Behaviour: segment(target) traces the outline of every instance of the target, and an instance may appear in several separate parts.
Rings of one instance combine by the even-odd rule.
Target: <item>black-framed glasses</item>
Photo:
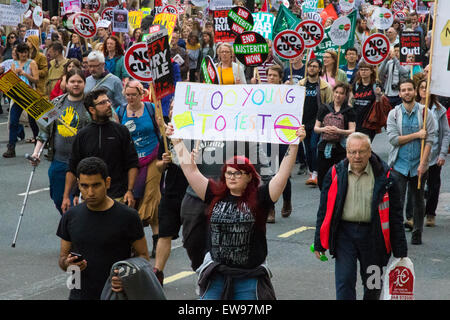
[[[225,178],[229,179],[234,178],[239,179],[241,178],[243,174],[247,174],[246,172],[238,171],[233,172],[229,171],[226,171],[225,174]]]
[[[112,102],[108,99],[104,99],[106,100],[103,100],[99,102],[94,104],[95,106],[100,105],[112,104],[110,103]]]

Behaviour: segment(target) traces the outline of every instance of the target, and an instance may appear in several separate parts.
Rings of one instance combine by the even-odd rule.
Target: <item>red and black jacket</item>
[[[389,167],[376,154],[372,153],[370,160],[375,178],[371,208],[371,233],[373,254],[381,258],[383,263],[388,261],[391,251],[395,257],[403,257],[407,256],[407,247],[405,233],[403,223],[403,217],[399,191],[394,179],[388,175]],[[321,244],[326,244],[332,256],[336,256],[336,233],[338,232],[347,191],[348,183],[348,160],[344,159],[335,166],[337,183],[332,184],[332,176],[333,166],[328,172],[324,179],[317,218],[314,248],[318,251],[324,251],[327,249]],[[386,204],[387,196],[389,199],[389,206],[388,229],[389,235],[383,234],[382,223],[380,215]],[[327,204],[329,208],[333,200],[335,195],[334,206],[328,209],[331,216],[329,223],[329,227],[322,228],[327,214]],[[328,244],[325,238],[328,237]],[[321,228],[322,230],[322,239],[321,238]]]

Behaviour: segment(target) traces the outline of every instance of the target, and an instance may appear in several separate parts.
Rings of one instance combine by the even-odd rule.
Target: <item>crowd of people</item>
[[[186,141],[171,139],[173,94],[162,101],[163,118],[158,117],[147,84],[133,79],[124,67],[124,52],[133,44],[141,41],[155,15],[144,18],[141,27],[131,30],[129,34],[113,34],[109,25],[102,22],[94,39],[88,41],[63,27],[61,17],[44,18],[41,37],[33,35],[24,38],[27,30],[33,28],[33,20],[27,19],[2,37],[0,73],[11,70],[61,110],[61,121],[56,121],[46,128],[38,126],[32,117],[27,118],[33,134],[26,142],[35,143],[32,165],[38,165],[43,157],[51,162],[49,170],[50,196],[62,217],[57,233],[61,240],[60,266],[65,271],[69,265],[78,265],[82,271],[82,289],[71,289],[70,299],[99,299],[112,264],[130,257],[130,252],[146,259],[155,258],[154,272],[162,287],[164,280],[164,270],[170,255],[171,241],[179,237],[181,226],[183,242],[193,270],[199,272],[200,299],[274,299],[275,295],[265,261],[267,254],[266,223],[275,223],[275,202],[283,196],[282,218],[292,214],[290,174],[294,166],[298,162],[298,174],[308,174],[304,184],[318,188],[321,194],[316,227],[315,252],[318,258],[328,249],[336,259],[336,292],[338,299],[355,299],[356,260],[360,258],[362,267],[387,264],[391,250],[395,257],[407,257],[405,227],[412,230],[411,245],[421,245],[423,226],[434,226],[441,181],[440,176],[449,148],[449,99],[432,95],[425,106],[431,30],[426,17],[405,9],[405,21],[396,20],[386,33],[392,48],[386,60],[376,67],[363,60],[361,49],[366,38],[377,31],[369,26],[369,12],[363,9],[365,1],[356,1],[358,16],[353,48],[346,49],[344,62],[333,49],[326,51],[322,58],[306,59],[304,54],[292,61],[291,68],[274,54],[270,39],[268,59],[256,68],[245,67],[235,57],[232,44],[215,42],[212,15],[203,17],[201,13],[180,15],[170,43],[171,58],[180,55],[182,63],[172,61],[175,81],[200,82],[200,64],[207,55],[215,61],[221,85],[259,83],[300,85],[306,88],[302,125],[297,131],[300,145],[280,145],[278,170],[269,176],[261,174],[261,164],[248,161],[252,151],[269,158],[270,149],[243,143],[245,152],[228,159],[224,150],[238,142]],[[419,31],[423,40],[423,59],[419,67],[411,69],[399,64],[399,35],[402,30]],[[15,158],[17,141],[25,139],[25,132],[20,120],[22,107],[2,96],[9,108],[0,112],[9,112],[9,141],[3,157]],[[390,246],[386,251],[377,208],[385,193],[389,195]],[[391,147],[387,164],[371,151],[371,142],[385,128]],[[195,158],[205,159],[213,152],[225,155],[222,163],[196,163]],[[151,227],[153,241],[152,249],[148,250],[143,227]],[[365,284],[365,298],[379,299],[380,292],[368,289]],[[337,1],[324,1],[326,6],[330,4],[341,14]],[[112,290],[124,290],[116,277]],[[72,252],[82,253],[83,260],[77,262]],[[299,7],[294,1],[292,11],[300,15]],[[425,108],[429,110],[426,121],[422,115]],[[421,141],[426,142],[421,158]]]

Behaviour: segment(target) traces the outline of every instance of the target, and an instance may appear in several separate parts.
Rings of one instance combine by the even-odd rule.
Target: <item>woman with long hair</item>
[[[448,152],[450,133],[449,124],[446,115],[446,108],[442,106],[436,95],[431,95],[428,103],[429,112],[428,116],[432,116],[435,122],[436,133],[430,156],[428,174],[428,178],[426,182],[428,187],[428,194],[425,211],[426,219],[426,226],[431,227],[435,226],[436,209],[438,204],[441,182],[440,174]],[[424,79],[420,81],[417,87],[416,101],[417,101],[425,106],[426,100],[427,80]]]
[[[115,36],[109,36],[106,40],[103,46],[103,53],[105,57],[105,69],[116,76],[121,80],[128,79],[129,75],[125,68],[123,60],[124,60],[124,52],[122,44],[119,39]]]
[[[120,123],[126,126],[129,131],[139,157],[139,170],[133,190],[133,195],[137,202],[136,207],[145,226],[150,225],[153,233],[153,247],[151,256],[155,257],[157,243],[159,230],[158,225],[158,206],[161,198],[160,187],[161,173],[156,166],[157,160],[160,137],[159,131],[155,117],[154,106],[151,102],[142,102],[143,97],[146,93],[142,84],[138,81],[134,80],[130,80],[125,86],[123,93],[127,101],[127,105],[117,108],[116,110]]]
[[[333,102],[328,105],[324,105],[320,106],[317,115],[317,119],[315,123],[314,131],[321,135],[317,148],[317,157],[318,185],[321,190],[322,188],[323,179],[328,171],[333,165],[346,158],[346,153],[345,144],[347,136],[354,132],[356,127],[355,120],[355,114],[353,108],[348,105],[350,87],[347,83],[338,82],[333,89]]]
[[[194,82],[198,81],[199,77],[199,73],[202,55],[201,47],[197,33],[191,32],[188,37],[186,45],[186,50],[188,54],[189,58],[189,81]]]
[[[18,42],[18,37],[17,33],[13,32],[10,32],[7,36],[6,45],[4,50],[2,54],[2,61],[5,61],[13,58],[12,55],[12,51],[14,47]]]
[[[86,39],[81,37],[77,34],[73,33],[67,46],[66,54],[66,58],[70,59],[71,58],[75,58],[82,62],[82,57],[84,53],[91,50],[92,49],[91,44],[87,43]]]
[[[46,56],[40,52],[39,45],[39,37],[35,35],[31,35],[25,40],[30,49],[30,58],[35,61],[38,68],[39,80],[36,84],[36,89],[41,95],[45,95],[45,90],[46,90],[45,86],[47,81],[48,73],[48,62]]]
[[[211,33],[207,31],[204,31],[200,34],[202,34],[201,45],[201,50],[202,56],[200,61],[207,56],[210,56],[214,60],[216,49],[213,37]]]
[[[338,81],[344,83],[348,83],[347,77],[346,73],[342,70],[338,68],[338,57],[337,53],[333,50],[327,50],[323,56],[323,67],[321,79],[325,81],[333,88]]]
[[[369,29],[367,24],[367,20],[363,18],[359,18],[361,19],[357,19],[355,33],[354,38],[355,36],[354,46],[358,51],[358,55],[362,55],[362,47],[365,41],[374,31]]]
[[[143,33],[141,28],[135,28],[132,33],[132,37],[130,39],[130,46],[137,43],[142,41]]]
[[[36,62],[30,58],[30,49],[26,43],[19,43],[16,47],[17,60],[15,60],[11,66],[11,70],[23,81],[27,84],[33,87],[38,82],[39,78],[38,68]],[[7,146],[7,150],[2,156],[6,158],[11,158],[16,156],[15,151],[15,147],[18,137],[22,139],[25,137],[24,127],[19,123],[20,117],[23,111],[21,107],[15,103],[13,103],[10,109],[9,130],[9,141]],[[33,139],[35,139],[39,132],[39,129],[34,119],[28,114],[29,123],[33,133]]]
[[[372,142],[376,134],[376,130],[371,130],[363,127],[364,120],[366,119],[374,103],[379,100],[382,95],[381,88],[377,86],[376,77],[376,70],[374,66],[369,64],[365,61],[361,61],[356,75],[355,82],[352,89],[353,95],[353,106],[356,117],[356,131],[364,133],[370,137]]]
[[[50,94],[50,100],[52,100],[57,97],[65,93],[66,91],[66,77],[69,71],[70,71],[75,68],[77,68],[81,70],[82,68],[81,64],[79,60],[75,58],[72,58],[68,60],[64,66],[63,73],[62,77],[56,83],[53,89]]]
[[[190,185],[201,200],[209,205],[206,214],[209,222],[208,245],[209,252],[205,255],[204,262],[199,270],[200,299],[248,300],[263,299],[275,299],[275,294],[265,262],[267,255],[266,222],[269,210],[282,194],[296,159],[298,145],[290,144],[277,173],[268,184],[260,185],[260,177],[255,168],[248,158],[241,156],[234,156],[223,165],[219,181],[210,180],[200,172],[194,160],[181,139],[171,139],[183,172]],[[304,128],[300,127],[296,133],[301,142],[305,136]],[[173,125],[169,123],[167,131],[169,138],[173,133]]]

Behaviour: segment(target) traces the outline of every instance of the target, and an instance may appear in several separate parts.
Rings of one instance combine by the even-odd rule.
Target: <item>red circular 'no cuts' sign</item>
[[[370,64],[377,65],[384,61],[387,57],[389,53],[390,49],[390,44],[388,39],[385,35],[381,34],[374,34],[367,38],[363,45],[362,52],[364,58],[366,62]]]

